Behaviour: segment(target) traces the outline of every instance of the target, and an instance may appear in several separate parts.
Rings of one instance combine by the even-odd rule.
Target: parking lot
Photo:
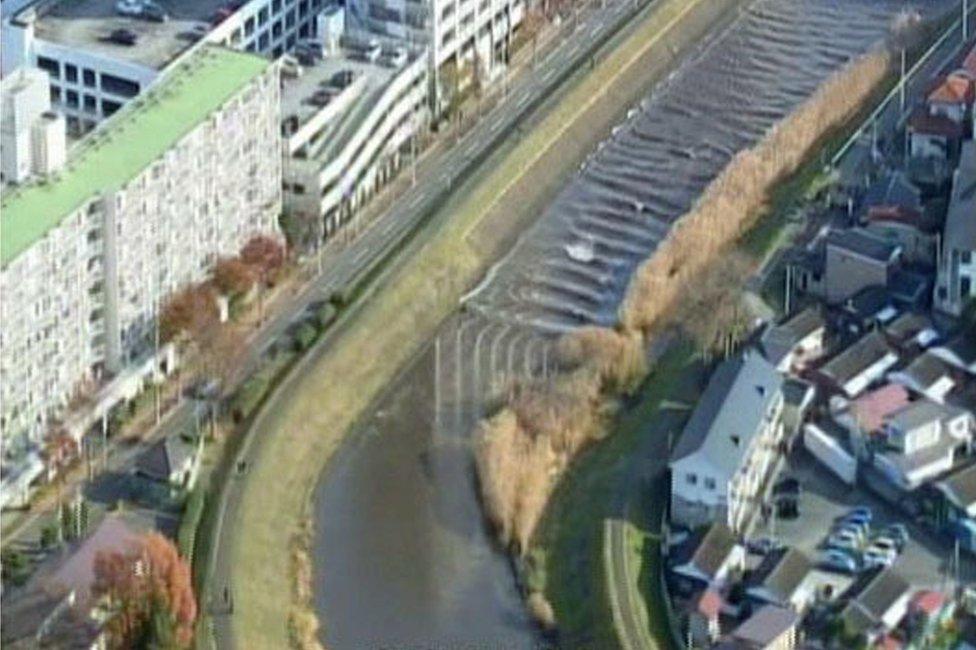
[[[793,454],[782,475],[798,478],[802,489],[799,499],[799,516],[791,520],[774,519],[756,528],[756,535],[770,535],[787,545],[805,551],[815,562],[821,553],[821,546],[836,519],[846,514],[854,507],[867,506],[873,512],[872,532],[894,523],[904,523],[911,537],[894,565],[916,587],[941,587],[946,577],[955,578],[953,567],[954,546],[951,539],[934,533],[927,528],[910,521],[902,514],[859,485],[851,488],[838,480],[804,450],[800,449]],[[966,582],[976,581],[976,558],[962,550],[960,557],[959,579]]]

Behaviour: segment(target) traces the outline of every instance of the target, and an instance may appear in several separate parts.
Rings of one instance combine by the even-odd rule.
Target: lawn
[[[603,566],[603,521],[609,517],[620,516],[628,501],[645,504],[646,484],[641,478],[644,466],[665,460],[669,432],[677,432],[689,411],[683,406],[691,405],[697,397],[702,378],[702,368],[692,347],[682,342],[669,347],[634,397],[622,407],[611,427],[608,437],[581,455],[560,482],[537,535],[533,553],[534,562],[541,563],[530,579],[544,582],[546,594],[555,610],[562,641],[569,646],[612,648],[618,644],[606,591]],[[651,507],[630,508],[629,518],[644,531],[657,531],[663,502],[651,502]],[[653,633],[660,620],[654,607],[649,607]]]

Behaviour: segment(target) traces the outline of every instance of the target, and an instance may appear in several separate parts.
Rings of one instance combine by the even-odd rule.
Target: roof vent
[[[761,385],[756,385],[756,389],[759,395],[764,397],[766,395],[766,391],[765,387]]]
[[[739,436],[737,435],[732,435],[731,434],[730,439],[734,446],[737,448],[740,446],[741,440]]]

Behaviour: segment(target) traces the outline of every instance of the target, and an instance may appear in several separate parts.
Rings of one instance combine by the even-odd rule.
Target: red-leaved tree
[[[235,296],[246,294],[253,287],[255,280],[255,270],[248,264],[238,258],[222,258],[216,264],[213,273],[213,280],[218,290],[224,295]]]
[[[249,240],[241,250],[240,259],[246,264],[255,270],[262,283],[267,284],[271,282],[284,263],[285,250],[281,243],[266,235],[256,235]]]
[[[193,637],[193,627],[198,612],[189,567],[170,540],[157,533],[150,533],[141,537],[130,551],[99,553],[94,560],[94,576],[93,595],[102,599],[110,615],[105,627],[112,648],[129,648],[143,646],[154,647],[155,637],[163,636],[182,648],[190,647]],[[159,620],[165,621],[168,629],[159,629]]]

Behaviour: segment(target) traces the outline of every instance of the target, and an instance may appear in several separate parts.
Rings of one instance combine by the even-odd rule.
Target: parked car
[[[875,547],[869,547],[863,554],[863,561],[865,569],[888,567],[892,565],[896,558]]]
[[[833,549],[828,549],[821,554],[819,564],[823,569],[837,572],[850,574],[857,573],[860,567],[859,563],[856,558],[849,554],[839,550]]]
[[[904,524],[896,523],[887,526],[880,531],[880,536],[888,538],[894,541],[899,551],[903,550],[910,538],[910,536],[907,528]]]
[[[784,544],[772,537],[761,537],[748,540],[746,546],[749,551],[756,554],[765,555],[784,548]]]
[[[782,495],[799,496],[801,492],[801,487],[798,479],[791,477],[785,477],[776,483],[773,489],[773,494],[778,496]]]
[[[143,9],[142,16],[148,20],[155,22],[167,22],[169,19],[169,14],[160,6],[154,3],[147,3]]]
[[[128,16],[140,16],[143,11],[143,4],[138,0],[118,0],[115,5],[115,10],[118,14]]]
[[[855,551],[859,550],[862,544],[861,540],[854,532],[846,530],[839,530],[830,534],[825,542],[825,548],[832,549],[850,551]]]
[[[870,523],[873,518],[873,514],[870,508],[866,506],[858,506],[851,509],[845,516],[845,518],[850,518],[865,519]]]
[[[132,46],[136,44],[137,39],[137,35],[129,29],[114,29],[106,38],[107,41],[113,43],[126,46]]]
[[[849,531],[855,534],[862,542],[868,538],[870,531],[870,527],[866,524],[854,521],[846,521],[842,520],[833,527],[832,531]]]
[[[893,561],[899,555],[900,551],[895,541],[890,538],[881,536],[873,539],[867,550],[875,550],[883,553],[891,557]]]

